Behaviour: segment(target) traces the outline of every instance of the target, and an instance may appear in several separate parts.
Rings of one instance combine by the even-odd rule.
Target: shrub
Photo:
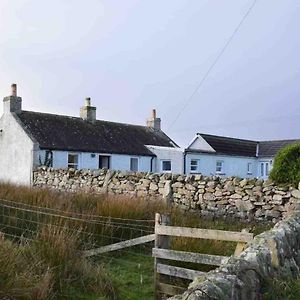
[[[284,148],[279,151],[275,158],[273,167],[270,173],[270,179],[274,181],[278,184],[291,184],[297,186],[300,181],[300,144],[293,144],[295,145],[290,145]]]

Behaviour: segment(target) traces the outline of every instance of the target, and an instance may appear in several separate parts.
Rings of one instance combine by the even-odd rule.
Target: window
[[[199,160],[197,159],[191,159],[190,167],[190,171],[194,173],[200,172],[199,171]]]
[[[269,176],[269,165],[268,161],[265,165],[266,172],[265,170],[266,177],[267,176]]]
[[[265,176],[264,175],[264,163],[261,163],[260,167],[261,165],[261,177]]]
[[[138,158],[134,157],[131,157],[130,160],[130,171],[138,171],[138,165],[139,161]]]
[[[161,163],[161,170],[164,172],[171,172],[171,160],[162,160]]]
[[[247,174],[251,175],[252,173],[252,163],[247,163]]]
[[[260,174],[263,179],[266,179],[269,175],[270,167],[270,163],[268,162],[261,162],[260,165]]]
[[[110,167],[110,156],[104,155],[99,155],[99,169],[103,169],[104,168],[109,169]]]
[[[79,155],[77,154],[68,154],[68,168],[71,168],[78,169],[78,161]]]
[[[46,150],[45,153],[45,163],[44,165],[49,167],[53,167],[53,152],[50,150]]]
[[[216,173],[219,174],[224,174],[224,161],[217,161],[216,164]]]

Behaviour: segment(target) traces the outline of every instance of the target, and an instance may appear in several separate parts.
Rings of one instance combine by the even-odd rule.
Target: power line
[[[224,46],[207,71],[204,75],[203,77],[190,96],[191,97],[188,97],[184,104],[182,108],[178,113],[169,127],[168,130],[173,126],[182,114],[183,112],[189,104],[194,96],[198,91],[205,81],[210,73],[221,57],[233,39],[235,35],[239,30],[246,19],[250,13],[252,11],[258,0],[254,0],[252,4],[243,17]]]

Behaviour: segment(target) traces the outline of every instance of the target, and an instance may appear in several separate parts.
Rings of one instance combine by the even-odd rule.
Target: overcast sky
[[[183,147],[199,132],[253,139],[277,139],[300,138],[300,0],[259,0],[202,86],[183,111],[184,105],[216,58],[251,5],[254,0],[106,0],[53,0],[49,1],[27,0],[0,0],[0,97],[8,96],[11,83],[18,83],[18,94],[23,98],[23,109],[78,116],[85,97],[90,96],[97,109],[97,119],[140,124],[144,124],[152,108],[156,108],[162,120],[162,128]],[[181,117],[170,127],[179,111]]]

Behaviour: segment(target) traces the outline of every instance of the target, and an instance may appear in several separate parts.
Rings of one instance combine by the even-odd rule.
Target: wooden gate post
[[[162,214],[156,213],[155,216],[155,248],[170,249],[170,246],[171,240],[170,236],[162,235],[157,234],[157,227],[161,225],[169,226],[171,222],[169,214]],[[155,298],[156,300],[161,299],[161,298],[159,290],[159,276],[157,272],[157,264],[162,260],[155,257],[154,260],[154,272]]]

